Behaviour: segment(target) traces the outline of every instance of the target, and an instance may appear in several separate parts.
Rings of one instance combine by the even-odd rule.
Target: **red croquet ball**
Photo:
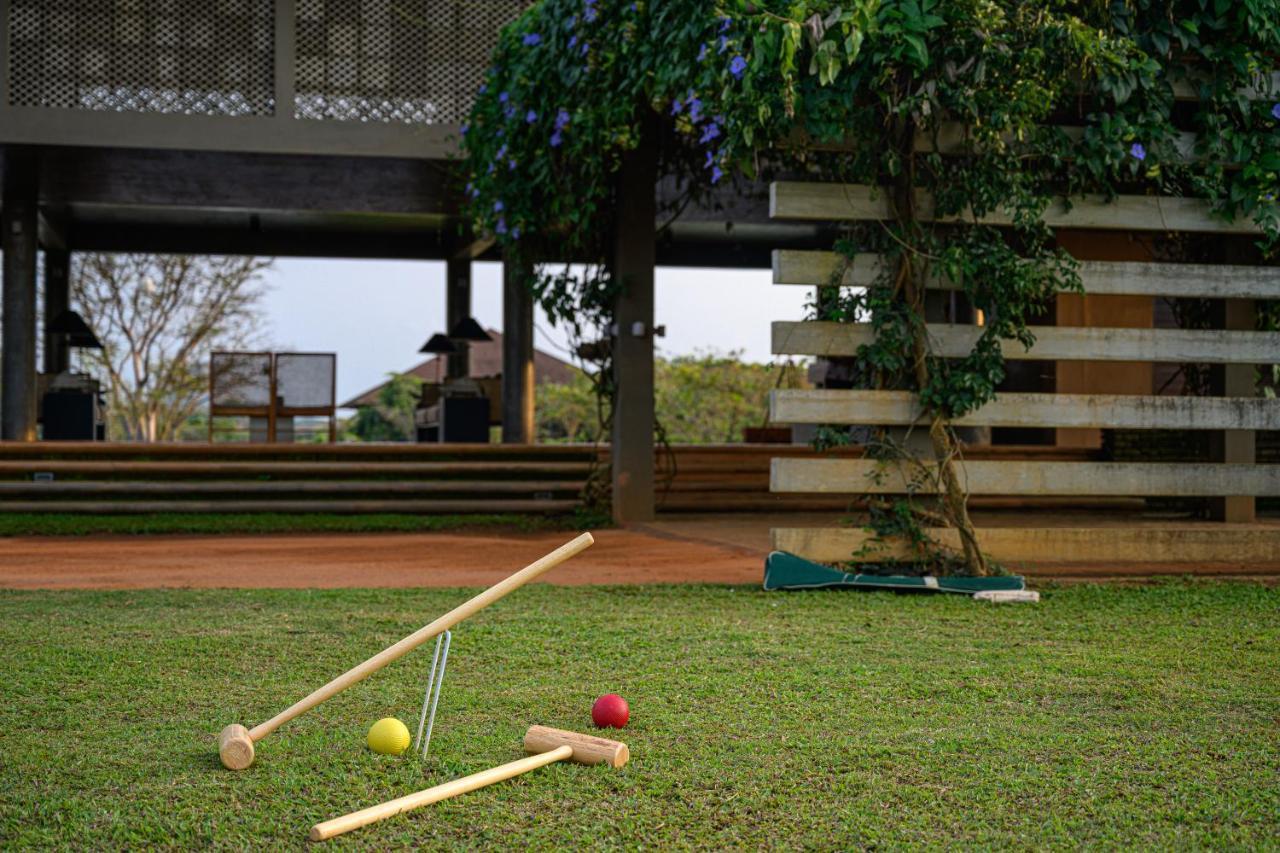
[[[625,726],[629,719],[629,705],[620,695],[610,693],[600,696],[592,706],[592,718],[595,725],[602,728],[608,727],[621,728]]]

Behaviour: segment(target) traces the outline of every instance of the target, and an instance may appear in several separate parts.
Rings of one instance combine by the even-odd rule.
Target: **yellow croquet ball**
[[[410,742],[410,735],[406,726],[398,719],[389,717],[378,720],[370,729],[367,736],[368,747],[375,752],[382,754],[399,755],[406,750]]]

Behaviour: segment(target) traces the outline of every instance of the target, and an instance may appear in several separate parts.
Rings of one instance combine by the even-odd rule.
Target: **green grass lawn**
[[[420,532],[505,529],[525,532],[597,528],[609,525],[608,521],[587,513],[539,515],[523,514],[475,514],[453,515],[402,514],[250,513],[170,513],[101,515],[43,512],[41,513],[0,513],[0,537],[18,536],[79,535],[234,534]]]
[[[1037,606],[992,606],[961,598],[839,592],[777,593],[725,587],[526,588],[458,627],[430,760],[376,756],[364,748],[365,729],[381,715],[398,715],[413,727],[430,661],[429,645],[261,741],[255,766],[238,774],[217,764],[214,735],[227,723],[257,723],[464,599],[460,590],[208,591],[0,593],[0,846],[302,848],[312,823],[519,757],[522,732],[530,722],[586,730],[591,699],[612,690],[631,700],[631,764],[621,771],[562,764],[354,832],[328,844],[376,847],[843,847],[959,844],[1008,846],[1275,847],[1280,843],[1280,589],[1240,584],[1167,584],[1137,588],[1082,585],[1048,590]]]

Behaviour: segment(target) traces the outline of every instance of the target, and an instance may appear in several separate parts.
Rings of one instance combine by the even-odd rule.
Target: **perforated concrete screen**
[[[295,114],[299,118],[349,121],[460,124],[466,119],[499,30],[531,4],[522,0],[297,0],[297,66]]]
[[[215,116],[271,115],[274,111],[274,0],[9,0],[9,104],[14,106]]]
[[[331,353],[281,353],[276,356],[277,395],[280,399],[280,407],[282,411],[302,409],[331,409],[335,406],[334,391],[336,356]]]
[[[215,413],[220,409],[270,408],[271,400],[271,382],[272,356],[268,353],[240,353],[214,352],[210,358],[211,384],[211,402]]]

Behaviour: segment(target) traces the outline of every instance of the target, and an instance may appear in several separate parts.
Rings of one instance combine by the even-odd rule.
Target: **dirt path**
[[[107,589],[170,587],[321,588],[351,587],[486,586],[495,582],[573,537],[572,533],[503,534],[427,534],[295,535],[243,536],[65,537],[0,539],[0,588],[74,588]],[[743,584],[762,582],[764,552],[749,548],[689,541],[622,530],[596,532],[596,545],[546,575],[547,582],[564,585],[699,582]]]

